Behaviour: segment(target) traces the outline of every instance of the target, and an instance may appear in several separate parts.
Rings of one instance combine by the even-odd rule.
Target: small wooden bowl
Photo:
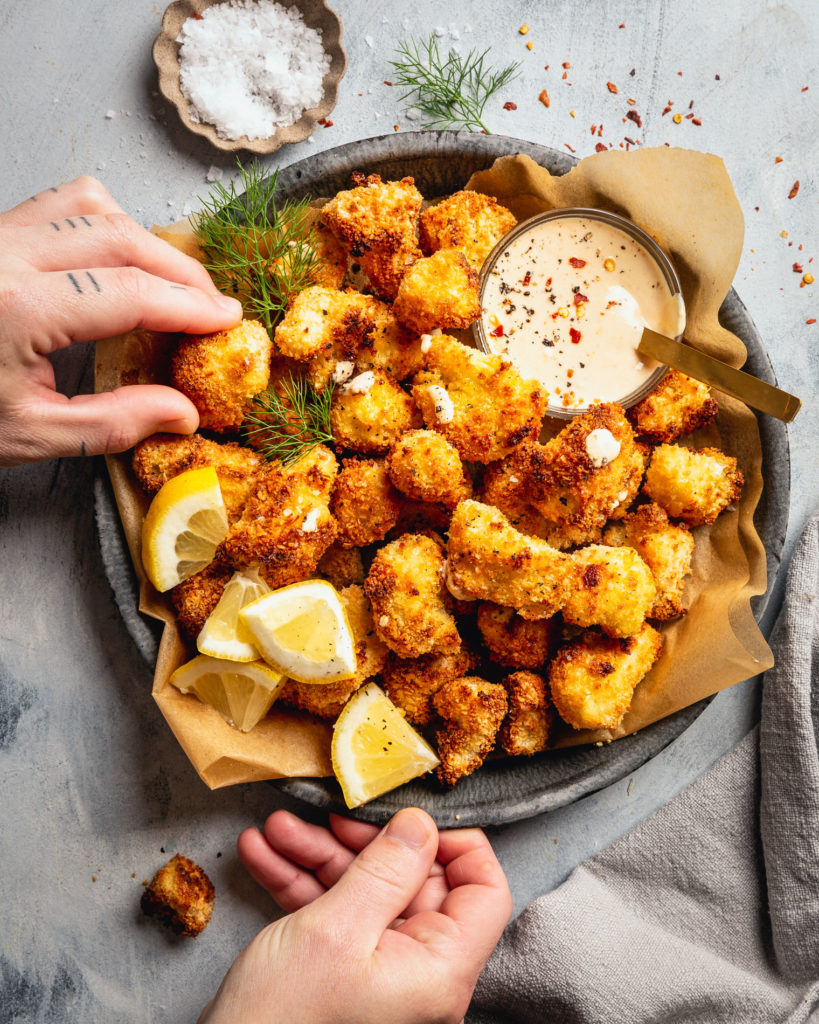
[[[251,140],[244,136],[234,140],[219,138],[213,125],[192,120],[188,101],[180,90],[179,44],[176,40],[185,21],[223,0],[175,0],[165,11],[160,32],[155,41],[152,54],[159,73],[159,88],[163,96],[176,107],[183,123],[190,131],[207,139],[215,148],[227,152],[247,151],[258,154],[268,154],[276,151],[284,144],[302,141],[311,135],[318,120],[327,117],[337,103],[338,87],[347,67],[346,54],[341,44],[342,24],[335,12],[322,0],[283,0],[285,6],[297,6],[306,26],[322,31],[322,46],[331,58],[331,65],[323,80],[323,95],[318,106],[304,111],[297,123],[278,129],[268,138]]]

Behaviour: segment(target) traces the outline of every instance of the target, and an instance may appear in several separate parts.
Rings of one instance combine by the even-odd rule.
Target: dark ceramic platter
[[[505,824],[560,807],[625,777],[672,742],[696,719],[709,702],[703,701],[609,746],[566,749],[523,759],[499,759],[488,763],[447,793],[430,781],[415,781],[352,812],[357,818],[381,824],[399,808],[413,804],[427,810],[441,827]],[[424,196],[440,196],[460,189],[473,172],[490,166],[498,156],[525,152],[552,173],[566,173],[576,159],[553,149],[509,137],[453,132],[416,132],[378,137],[344,145],[290,165],[281,171],[279,181],[285,196],[326,196],[349,186],[350,174],[356,170],[379,173],[387,180],[412,175]],[[95,480],[96,517],[105,570],[128,630],[149,666],[155,665],[160,625],[138,613],[138,591],[107,476],[104,472]],[[790,467],[787,431],[781,422],[762,416],[760,421],[766,485],[754,520],[767,552],[768,582],[766,593],[755,600],[755,614],[759,621],[768,602],[779,566],[787,525],[790,484]],[[774,385],[776,381],[762,341],[738,295],[731,289],[719,313],[722,324],[740,337],[749,351],[745,369]],[[287,779],[274,783],[288,794],[317,807],[348,814],[335,779]]]

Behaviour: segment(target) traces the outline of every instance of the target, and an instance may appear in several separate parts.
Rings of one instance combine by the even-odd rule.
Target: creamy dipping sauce
[[[660,369],[657,363],[636,353],[644,326],[673,338],[682,334],[686,320],[681,294],[673,292],[654,255],[623,229],[589,215],[569,215],[535,222],[509,240],[485,276],[482,290],[483,330],[490,349],[511,359],[524,377],[537,378],[549,391],[550,405],[570,411],[583,409],[595,402],[623,400],[642,387]]]

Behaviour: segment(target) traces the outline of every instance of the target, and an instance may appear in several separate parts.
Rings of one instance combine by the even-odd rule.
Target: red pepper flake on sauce
[[[531,282],[531,273],[527,272],[522,280],[522,286],[528,286]]]
[[[799,180],[796,180],[793,185],[788,195],[788,199],[793,199],[797,194],[799,190],[800,184]]]
[[[572,256],[569,260],[570,265],[575,268],[580,269],[586,266],[586,261]]]
[[[579,344],[581,337],[581,332],[574,328],[570,328],[569,333],[572,344]]]
[[[490,334],[492,337],[496,337],[498,338],[503,337],[504,333],[503,326],[499,324],[496,328],[491,331]]]
[[[574,305],[577,306],[582,304],[588,302],[588,297],[580,292],[576,292],[574,295]]]

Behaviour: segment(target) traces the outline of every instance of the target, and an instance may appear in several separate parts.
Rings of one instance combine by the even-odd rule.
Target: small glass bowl
[[[628,219],[617,214],[592,208],[570,207],[544,212],[519,223],[500,240],[486,258],[480,272],[480,300],[483,308],[484,293],[489,273],[499,257],[518,236],[535,226],[551,220],[576,218],[588,221],[598,221],[621,231],[645,249],[653,259],[667,285],[671,296],[682,296],[681,285],[673,264],[666,253],[648,233]],[[641,386],[625,396],[613,400],[625,408],[635,405],[659,384],[668,371],[668,367],[660,363],[654,372],[645,380]],[[487,336],[482,317],[472,325],[473,335],[478,348],[488,354],[495,354]],[[561,419],[569,419],[588,411],[589,406],[570,408],[549,404],[545,415]],[[681,340],[681,333],[676,340]]]

